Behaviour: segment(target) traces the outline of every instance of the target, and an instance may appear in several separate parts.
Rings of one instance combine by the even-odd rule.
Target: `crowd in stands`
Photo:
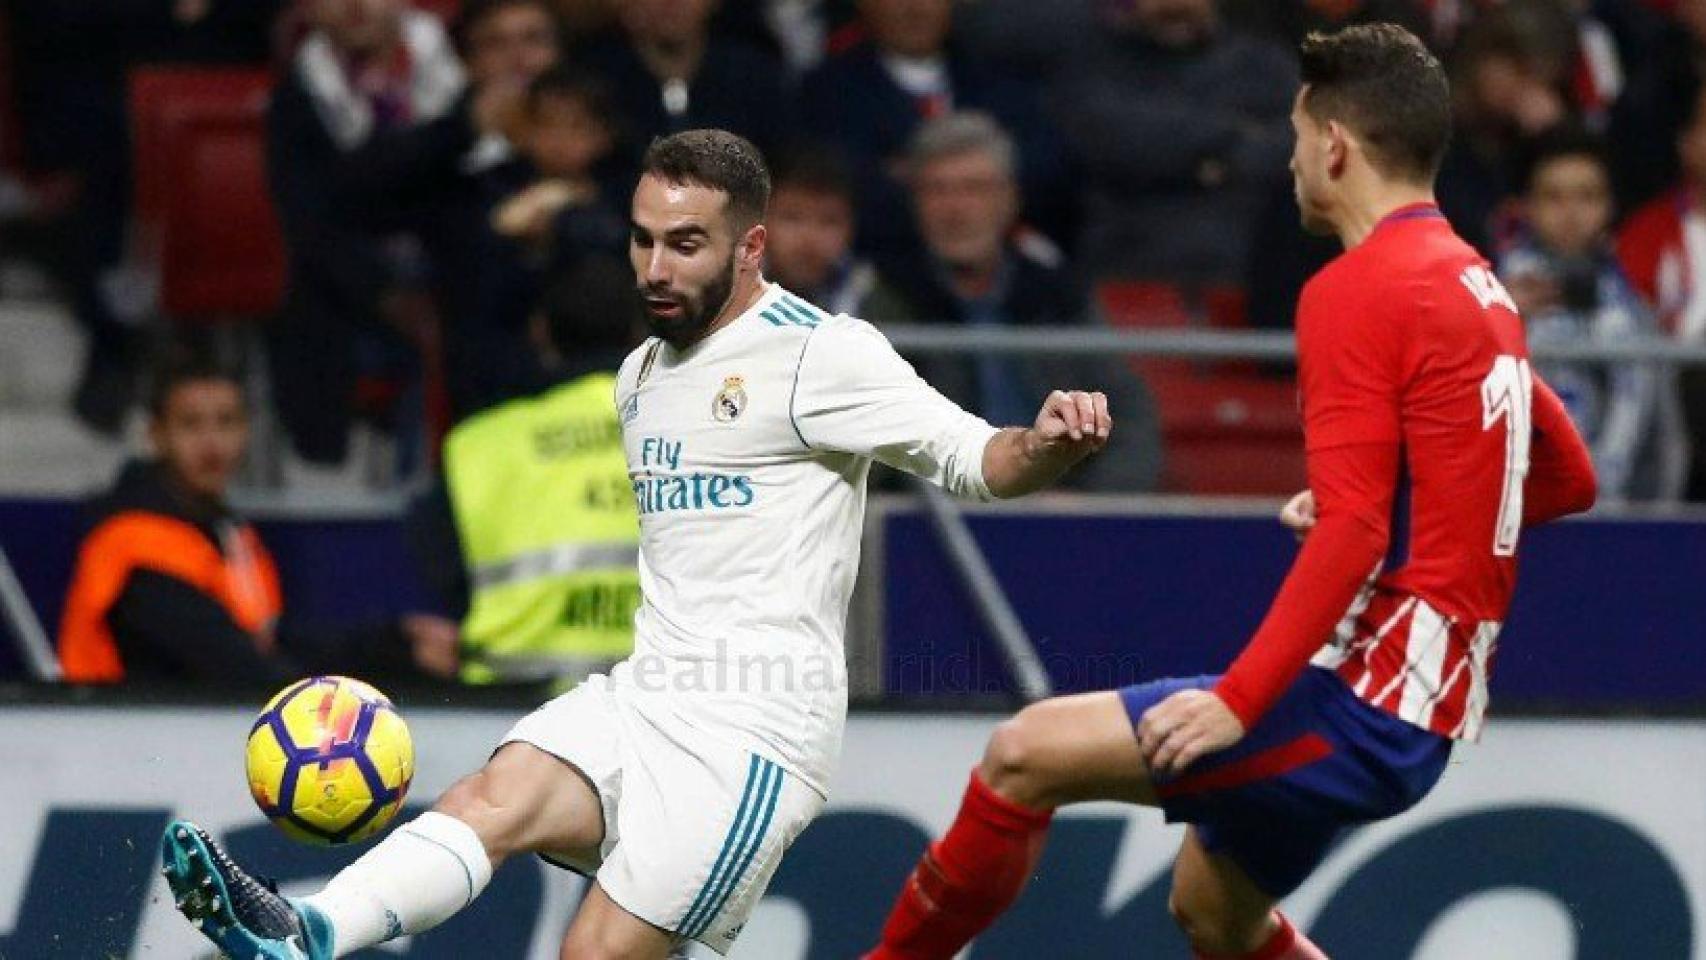
[[[1017,326],[1172,322],[1285,328],[1305,278],[1336,251],[1330,242],[1300,238],[1287,168],[1296,43],[1306,31],[1371,20],[1396,20],[1426,38],[1450,65],[1458,101],[1458,133],[1441,178],[1440,202],[1458,230],[1497,264],[1527,309],[1536,341],[1706,337],[1706,123],[1699,94],[1706,0],[722,0],[141,0],[47,4],[12,0],[4,5],[0,213],[13,240],[2,253],[39,259],[90,336],[74,410],[93,429],[116,433],[142,388],[146,356],[169,324],[137,230],[135,76],[158,65],[241,65],[269,70],[264,169],[287,264],[281,300],[262,320],[272,408],[295,454],[308,464],[342,463],[358,421],[432,445],[458,420],[544,383],[526,328],[550,282],[589,256],[623,253],[634,163],[652,137],[701,125],[733,129],[762,146],[779,168],[771,274],[823,306],[874,320]],[[1595,365],[1551,371],[1594,441],[1612,499],[1706,498],[1706,394],[1699,375]],[[1150,390],[1114,362],[1079,374],[1128,398],[1129,452],[1085,484],[1107,490],[1179,489],[1178,473],[1164,467],[1188,392],[1149,367]],[[921,364],[954,396],[998,421],[1022,417],[1038,384],[1064,373],[1057,362],[982,358]]]

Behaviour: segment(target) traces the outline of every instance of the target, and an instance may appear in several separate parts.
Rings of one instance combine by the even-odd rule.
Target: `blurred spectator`
[[[802,74],[820,63],[833,44],[845,44],[857,30],[854,0],[747,0],[743,2],[718,2],[711,24],[712,32],[746,43],[780,59],[792,75]]]
[[[1015,234],[1018,214],[1017,151],[1012,139],[987,115],[961,112],[932,121],[920,130],[909,153],[909,169],[926,257],[900,259],[886,269],[910,311],[884,320],[990,327],[1083,328],[1091,324],[1088,300],[1063,267],[1058,251],[1035,234]],[[918,371],[948,397],[999,425],[1028,424],[1054,383],[1072,383],[1106,393],[1116,427],[1109,448],[1064,482],[1075,489],[1130,492],[1153,489],[1158,475],[1161,450],[1154,405],[1144,385],[1119,358],[984,354],[917,357]]]
[[[1610,8],[1634,24],[1623,27],[1622,47],[1627,76],[1609,119],[1608,140],[1617,146],[1612,160],[1618,196],[1622,209],[1634,209],[1673,186],[1679,173],[1675,140],[1691,114],[1701,76],[1706,73],[1706,0],[1676,0],[1673,17],[1655,17],[1638,6],[1601,0],[1594,6]]]
[[[1532,153],[1537,136],[1572,118],[1562,70],[1564,59],[1535,19],[1523,19],[1501,7],[1480,16],[1466,32],[1454,64],[1455,132],[1438,180],[1439,203],[1459,234],[1486,255],[1497,253],[1497,237],[1521,190],[1523,160]]]
[[[551,7],[543,0],[473,0],[464,7],[457,23],[458,45],[465,60],[473,90],[471,127],[481,138],[472,155],[466,158],[467,166],[476,171],[509,160],[514,146],[510,141],[522,122],[523,101],[531,83],[561,60],[563,39]]]
[[[1690,344],[1706,341],[1706,90],[1696,93],[1693,109],[1676,143],[1683,177],[1671,192],[1651,202],[1628,219],[1618,238],[1618,253],[1631,280],[1657,311],[1662,331]],[[1691,366],[1680,373],[1683,403],[1692,450],[1686,498],[1697,501],[1706,500],[1706,370]]]
[[[493,222],[498,233],[531,247],[556,264],[566,263],[589,251],[620,252],[628,228],[604,192],[598,174],[617,142],[607,89],[597,77],[561,65],[539,76],[529,88],[521,147],[530,164],[528,185],[502,202],[494,213]]]
[[[1165,280],[1183,284],[1241,284],[1251,243],[1251,223],[1276,186],[1288,182],[1287,166],[1292,136],[1288,118],[1297,80],[1293,55],[1272,41],[1240,35],[1222,25],[1213,0],[1133,0],[1109,6],[1101,40],[1063,77],[1053,94],[1054,114],[1088,171],[1089,195],[1079,252],[1094,279]]]
[[[1609,167],[1599,140],[1562,128],[1542,139],[1529,169],[1522,205],[1523,230],[1520,239],[1499,257],[1499,272],[1523,314],[1530,345],[1595,343],[1608,344],[1657,336],[1653,315],[1618,265],[1610,240],[1613,204]],[[1608,501],[1677,499],[1682,484],[1682,438],[1670,380],[1644,364],[1541,364],[1539,372],[1564,400],[1575,423],[1590,445],[1602,499]]]
[[[1296,49],[1311,31],[1331,31],[1358,24],[1382,22],[1398,24],[1419,37],[1432,36],[1432,24],[1424,3],[1419,0],[1224,0],[1223,11],[1228,22],[1240,28],[1275,39],[1290,49]]]
[[[792,101],[781,66],[775,58],[740,41],[712,34],[708,28],[717,0],[624,0],[616,6],[624,34],[586,50],[586,63],[603,74],[610,83],[622,124],[638,147],[655,138],[688,129],[714,127],[740,133],[768,152],[782,142],[793,121]]]
[[[536,390],[542,374],[527,338],[527,322],[549,277],[564,275],[577,261],[593,254],[617,255],[624,249],[629,227],[599,178],[616,142],[607,92],[600,78],[560,65],[539,76],[530,87],[518,139],[525,162],[501,166],[489,172],[486,187],[498,195],[486,228],[499,242],[486,244],[470,273],[479,287],[474,322],[466,325],[455,360],[478,367],[482,380],[477,407]]]
[[[821,147],[799,146],[781,152],[771,163],[772,194],[768,213],[765,276],[829,313],[844,313],[878,323],[898,309],[893,291],[884,284],[873,265],[854,254],[855,200],[850,172],[835,152]]]
[[[972,4],[963,4],[956,12],[955,37],[990,68],[1042,90],[1052,81],[1093,43],[1100,28],[1099,11],[1106,6],[1103,0],[1058,0],[1046,4],[1028,0],[981,0]]]
[[[415,375],[415,345],[437,323],[418,210],[399,189],[368,195],[360,206],[347,202],[350,157],[376,138],[448,116],[466,87],[463,69],[440,23],[429,15],[408,10],[404,0],[308,0],[312,30],[275,91],[268,116],[269,172],[289,256],[291,278],[282,318],[274,325],[271,346],[279,414],[299,454],[312,463],[337,464],[345,457],[359,374],[404,381]],[[377,178],[383,190],[392,178]]]
[[[910,216],[908,191],[901,173],[910,139],[924,122],[956,110],[976,110],[992,114],[1016,136],[1023,161],[1019,168],[1026,221],[1052,234],[1064,228],[1073,212],[1072,194],[1057,136],[1045,124],[1030,89],[995,74],[950,41],[953,18],[953,0],[860,0],[859,9],[869,39],[830,57],[802,81],[802,121],[817,138],[840,146],[853,165],[859,197],[858,237],[862,250],[886,255],[918,247]]]
[[[456,670],[457,628],[441,618],[413,614],[394,623],[335,631],[281,629],[282,597],[272,560],[253,527],[232,511],[226,501],[227,487],[247,444],[247,416],[241,389],[232,375],[196,360],[181,360],[158,376],[151,405],[150,437],[155,459],[128,463],[111,491],[90,505],[90,529],[81,544],[60,630],[59,652],[66,679],[74,683],[109,683],[148,678],[249,685],[278,684],[304,672],[421,673],[450,677]]]
[[[30,248],[65,294],[74,317],[89,339],[82,372],[73,399],[73,409],[84,424],[102,433],[118,434],[134,399],[139,362],[144,351],[144,329],[154,307],[151,288],[123,266],[131,188],[130,145],[126,101],[126,71],[141,62],[262,62],[267,57],[269,26],[283,0],[201,0],[197,2],[64,2],[57,0],[0,0],[9,29],[22,163],[34,182],[54,187],[31,199],[35,218],[29,223],[7,223],[8,240]]]
[[[536,394],[502,404],[465,421],[450,433],[444,448],[444,481],[416,505],[411,528],[424,570],[456,610],[466,611],[462,621],[463,679],[468,682],[576,681],[625,657],[631,649],[633,617],[639,602],[637,517],[613,397],[615,373],[642,325],[631,269],[615,258],[589,256],[559,277],[533,321],[533,334],[542,365],[552,372],[552,383]]]

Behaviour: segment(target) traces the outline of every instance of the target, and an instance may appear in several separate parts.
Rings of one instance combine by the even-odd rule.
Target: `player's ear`
[[[767,230],[764,224],[758,223],[748,228],[737,245],[737,258],[740,266],[757,270],[762,266],[767,240]]]
[[[1351,142],[1348,129],[1337,121],[1328,121],[1325,127],[1326,146],[1325,155],[1327,171],[1331,178],[1336,179],[1344,174],[1348,161],[1351,148]]]

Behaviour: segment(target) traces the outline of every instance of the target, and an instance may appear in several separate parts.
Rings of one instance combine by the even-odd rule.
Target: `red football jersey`
[[[1216,689],[1248,726],[1273,701],[1275,673],[1297,672],[1284,650],[1330,637],[1309,662],[1337,672],[1362,699],[1439,735],[1475,739],[1480,732],[1494,647],[1514,589],[1537,389],[1547,432],[1571,445],[1563,473],[1581,471],[1585,453],[1553,396],[1531,375],[1521,318],[1486,261],[1456,235],[1434,206],[1425,204],[1400,209],[1383,220],[1365,240],[1328,265],[1305,288],[1298,309],[1299,380],[1310,481],[1320,517],[1289,580],[1252,644]],[[1383,562],[1394,506],[1408,517],[1408,537],[1388,569]],[[1335,631],[1320,628],[1342,616]]]

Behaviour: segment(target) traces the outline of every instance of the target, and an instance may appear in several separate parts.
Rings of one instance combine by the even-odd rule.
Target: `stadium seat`
[[[1304,483],[1302,437],[1293,380],[1262,373],[1257,363],[1243,361],[1206,362],[1146,359],[1132,362],[1157,399],[1166,456],[1162,486],[1169,492],[1200,494],[1279,495],[1294,492]],[[1248,326],[1245,291],[1228,286],[1193,291],[1165,282],[1120,282],[1101,284],[1096,297],[1109,324],[1124,329],[1240,329]]]
[[[267,183],[263,117],[258,102],[234,105],[177,104],[163,113],[164,127],[169,133],[162,167],[172,188],[165,193],[160,236],[161,306],[167,315],[181,321],[213,321],[265,317],[278,309],[285,281],[285,253]]]
[[[161,218],[174,183],[169,170],[169,147],[173,137],[171,126],[174,120],[196,106],[251,109],[258,114],[263,111],[273,81],[267,70],[248,68],[168,67],[154,66],[132,70],[127,84],[132,140],[135,218],[148,239],[148,248],[141,252],[152,256]]]
[[[1243,374],[1149,378],[1149,385],[1159,405],[1166,454],[1163,483],[1167,491],[1194,494],[1282,495],[1302,489],[1305,481],[1303,441],[1294,385],[1291,381]]]

